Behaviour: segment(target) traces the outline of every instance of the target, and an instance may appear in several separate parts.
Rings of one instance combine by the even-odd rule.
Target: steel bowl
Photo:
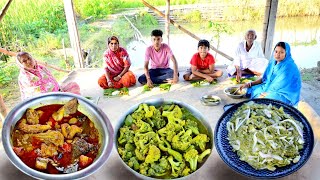
[[[154,180],[158,178],[149,177],[141,174],[132,169],[123,161],[118,152],[118,145],[117,141],[119,130],[122,127],[127,116],[128,115],[132,113],[138,108],[140,104],[144,103],[158,107],[159,106],[167,104],[175,104],[185,108],[195,116],[206,129],[207,129],[209,138],[210,138],[209,147],[212,151],[213,149],[213,131],[207,120],[204,117],[198,110],[191,106],[183,102],[177,100],[169,99],[158,98],[156,99],[150,99],[134,105],[127,110],[120,118],[117,125],[115,127],[114,141],[114,145],[117,151],[117,156],[120,160],[124,167],[127,169],[137,177],[141,179],[152,180]],[[186,179],[193,175],[197,173],[206,162],[209,157],[212,153],[211,151],[211,154],[205,158],[205,159],[201,166],[198,166],[198,169],[194,172],[186,176],[178,178],[174,178],[178,180]]]
[[[87,99],[81,96],[69,93],[57,92],[52,93],[48,93],[28,99],[20,103],[13,108],[7,116],[3,124],[2,135],[2,140],[5,152],[6,152],[7,156],[14,166],[15,166],[24,173],[34,178],[41,179],[63,180],[76,179],[80,179],[90,175],[99,169],[107,160],[112,150],[113,139],[114,133],[112,126],[108,118],[102,110],[94,104]],[[27,108],[36,108],[47,105],[56,104],[64,104],[73,98],[77,98],[79,103],[78,110],[87,116],[88,116],[98,130],[100,134],[100,142],[101,146],[98,154],[96,158],[92,164],[85,168],[76,172],[68,174],[49,174],[38,171],[29,167],[17,156],[13,150],[12,145],[11,133],[14,127],[17,122],[23,115],[26,111]]]
[[[240,90],[234,94],[234,92],[240,87],[238,86],[230,86],[232,87],[228,87],[224,89],[224,93],[229,97],[235,99],[239,99],[245,97],[247,90],[245,89]]]
[[[207,94],[209,95],[205,95],[201,97],[201,102],[203,105],[210,106],[215,106],[220,104],[221,100],[221,98],[217,96],[212,94]]]

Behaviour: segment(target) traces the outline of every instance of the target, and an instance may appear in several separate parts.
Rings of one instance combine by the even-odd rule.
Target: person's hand
[[[210,83],[214,80],[211,76],[210,76],[209,76],[204,79]]]
[[[241,73],[240,69],[238,68],[236,68],[236,80],[239,84],[240,83],[242,74]]]
[[[179,77],[176,75],[174,75],[172,83],[175,84],[179,81]]]
[[[268,95],[266,94],[268,93],[264,92],[260,94],[259,98],[264,98]]]
[[[247,84],[242,84],[239,88],[241,92],[243,90],[241,89],[247,88]]]
[[[243,84],[240,86],[240,91],[244,88],[250,88],[252,86],[252,82],[247,83]]]
[[[112,82],[113,81],[108,81],[108,87],[113,87],[114,86]]]
[[[152,80],[149,78],[147,78],[147,84],[149,88],[153,88],[154,87],[153,84]]]
[[[241,82],[241,77],[238,73],[236,76],[236,82],[239,83]]]
[[[115,80],[113,81],[119,81],[121,78],[121,76],[119,75],[117,77],[116,75],[113,79]]]

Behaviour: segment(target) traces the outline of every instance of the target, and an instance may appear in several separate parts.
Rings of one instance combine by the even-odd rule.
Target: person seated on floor
[[[98,79],[98,83],[101,88],[106,89],[110,88],[114,88],[118,89],[124,87],[130,87],[135,85],[136,83],[136,78],[133,72],[129,70],[131,63],[129,56],[129,55],[125,49],[119,46],[119,41],[117,37],[115,36],[110,36],[107,41],[107,47],[109,48],[105,51],[103,55],[104,63],[105,74],[104,74]]]
[[[25,99],[41,93],[62,91],[65,92],[69,92],[80,95],[80,88],[78,84],[74,82],[71,82],[65,85],[59,85],[57,81],[46,67],[39,65],[35,59],[27,52],[19,52],[16,57],[16,61],[20,69],[20,73],[18,77],[18,83],[20,88],[21,96],[22,101]]]
[[[297,66],[291,56],[290,47],[288,43],[282,42],[278,42],[275,47],[273,52],[273,56],[270,61],[262,77],[256,81],[250,82],[240,86],[240,89],[248,88],[247,93],[247,97],[254,98],[267,98],[279,100],[289,105],[297,107],[299,100],[300,96],[301,84],[301,78],[299,70]]]
[[[189,71],[183,76],[184,80],[188,81],[199,80],[205,80],[209,82],[211,82],[215,79],[222,76],[223,72],[214,68],[215,60],[212,54],[209,53],[210,44],[209,41],[203,39],[198,42],[198,52],[193,55],[191,61],[190,60],[191,68],[191,73],[190,70],[186,70]]]
[[[228,66],[226,70],[227,70],[228,76],[236,76],[236,80],[239,82],[241,77],[251,76],[258,75],[256,76],[261,76],[265,70],[268,64],[268,60],[266,59],[264,55],[260,44],[256,41],[255,41],[257,37],[255,30],[250,29],[246,32],[245,37],[245,41],[244,41],[240,43],[239,44],[235,53],[235,58],[232,64]]]
[[[178,65],[174,55],[172,51],[168,45],[164,43],[162,43],[163,39],[162,37],[163,33],[161,30],[156,29],[151,32],[152,45],[148,47],[145,52],[144,74],[139,77],[138,80],[142,85],[146,84],[150,87],[153,87],[153,84],[176,83],[179,81]],[[173,71],[169,66],[169,62],[170,58],[173,63]],[[149,62],[151,62],[151,67],[149,70]]]

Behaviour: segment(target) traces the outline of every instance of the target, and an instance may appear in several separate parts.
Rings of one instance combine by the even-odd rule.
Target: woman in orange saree
[[[108,48],[104,53],[104,57],[103,55],[105,67],[104,65],[105,73],[99,78],[98,82],[99,86],[104,89],[110,88],[114,88],[118,89],[124,87],[129,87],[135,85],[136,81],[136,78],[132,71],[129,70],[131,64],[129,56],[126,50],[123,48],[119,46],[119,41],[117,37],[113,36],[112,36],[108,38]]]

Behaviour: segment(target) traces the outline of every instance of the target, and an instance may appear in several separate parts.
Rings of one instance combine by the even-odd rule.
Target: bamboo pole
[[[64,72],[68,73],[72,71],[62,69],[58,67],[51,65],[46,62],[38,61],[37,59],[37,63],[44,66],[54,69],[58,71]],[[3,48],[0,48],[0,52],[6,54],[4,55],[15,56],[18,54],[15,52],[9,51]]]
[[[8,0],[8,1],[5,5],[3,9],[1,10],[0,15],[0,22],[6,13],[12,1],[13,0]]]
[[[172,24],[179,29],[190,36],[199,41],[200,39],[200,38],[183,27],[176,23],[171,19],[170,18],[170,23]],[[144,5],[148,7],[152,10],[157,14],[162,17],[165,17],[165,15],[157,9],[146,2],[147,1],[141,0]],[[233,61],[233,58],[229,56],[221,51],[217,49],[211,45],[210,44],[210,48],[229,60]]]

